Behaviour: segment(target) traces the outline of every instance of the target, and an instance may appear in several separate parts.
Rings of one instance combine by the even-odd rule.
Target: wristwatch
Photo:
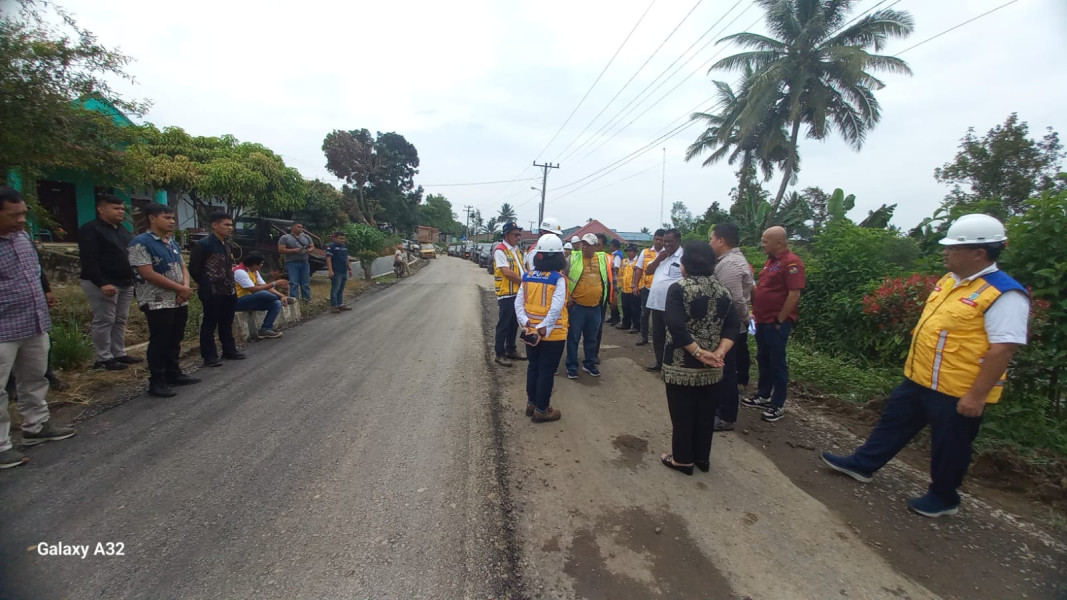
[[[696,350],[695,351],[691,353],[693,357],[698,358],[700,357],[702,353],[702,349],[698,346]]]

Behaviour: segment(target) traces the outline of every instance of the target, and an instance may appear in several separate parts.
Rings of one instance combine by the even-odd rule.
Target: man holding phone
[[[310,273],[309,254],[314,248],[313,240],[304,230],[303,224],[293,223],[290,229],[291,233],[280,237],[278,243],[278,252],[284,256],[290,284],[289,295],[299,299],[302,293],[304,300],[310,301],[311,297],[310,284]]]

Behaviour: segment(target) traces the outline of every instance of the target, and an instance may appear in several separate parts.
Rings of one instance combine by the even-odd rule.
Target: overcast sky
[[[681,124],[695,107],[709,107],[713,79],[736,81],[734,72],[706,73],[705,65],[736,50],[707,42],[739,31],[764,31],[760,11],[748,0],[657,0],[567,126],[548,144],[646,10],[650,0],[543,0],[536,2],[478,0],[367,2],[245,2],[193,0],[159,3],[140,0],[61,0],[83,26],[136,60],[130,67],[138,82],[127,94],[154,102],[146,119],[160,126],[177,125],[196,135],[231,134],[272,148],[306,177],[338,182],[325,169],[321,141],[333,128],[399,132],[417,147],[422,162],[416,182],[449,198],[462,223],[466,204],[491,217],[504,201],[516,206],[522,226],[536,219],[541,173],[530,162],[559,162],[562,167],[549,173],[546,213],[570,227],[593,217],[618,230],[633,231],[660,221],[662,165],[666,148],[665,219],[673,202],[682,201],[698,216],[715,200],[725,205],[736,169],[724,163],[705,168],[682,158],[699,129],[692,126],[614,170],[594,175]],[[838,187],[857,196],[856,219],[884,203],[899,203],[894,223],[909,228],[933,211],[948,190],[933,180],[933,169],[953,159],[960,138],[971,125],[982,134],[1015,110],[1038,138],[1047,125],[1067,134],[1067,84],[1063,83],[1067,53],[1067,4],[1061,0],[1022,0],[903,54],[915,76],[883,75],[887,87],[878,93],[884,116],[858,154],[836,138],[821,142],[802,139],[799,188],[817,185],[828,191]],[[911,12],[917,25],[910,38],[892,42],[885,52],[891,55],[1006,2],[1002,0],[901,1],[893,8]],[[516,180],[510,184],[444,187],[439,184]],[[654,56],[653,52],[692,9],[692,13]],[[624,115],[599,136],[593,135],[622,110]],[[872,8],[878,0],[856,3],[856,13]],[[777,176],[766,187],[777,190]]]

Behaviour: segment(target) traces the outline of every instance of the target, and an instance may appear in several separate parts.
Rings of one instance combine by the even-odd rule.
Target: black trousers
[[[608,312],[608,303],[601,303],[601,317],[596,337],[596,343],[597,357],[600,357],[600,352],[603,334],[604,322]]]
[[[736,372],[737,376],[737,384],[743,386],[747,387],[750,381],[750,375],[751,359],[748,342],[750,337],[746,326],[743,331],[739,336],[735,342],[734,348]]]
[[[499,357],[509,353],[516,352],[516,339],[519,326],[515,312],[515,296],[498,299],[498,321],[495,333],[495,354]]]
[[[237,300],[236,295],[214,295],[201,291],[197,291],[203,307],[203,316],[200,331],[200,349],[201,355],[205,361],[212,361],[218,358],[217,349],[215,343],[215,333],[217,329],[223,355],[231,355],[237,352],[236,343],[232,332]]]
[[[740,394],[738,388],[738,372],[736,366],[736,360],[741,349],[736,343],[724,357],[723,378],[720,384],[716,384],[719,400],[716,414],[721,420],[729,422],[737,422]],[[747,347],[745,353],[747,357]]]
[[[610,321],[614,323],[618,322],[620,319],[620,309],[618,301],[616,297],[616,301],[610,303]],[[615,294],[618,295],[618,292]]]
[[[649,294],[649,288],[642,288],[639,293],[640,315],[640,335],[641,339],[647,341],[649,338],[649,330],[651,309],[646,306]]]
[[[558,367],[566,346],[566,339],[557,341],[542,341],[536,345],[527,347],[528,364],[526,386],[528,402],[543,412],[548,408],[554,383],[554,375]]]
[[[714,418],[718,402],[716,385],[700,386],[685,386],[666,384],[667,401],[673,428],[672,437],[672,452],[675,462],[682,464],[691,464],[696,461],[708,462],[712,442]]]
[[[622,309],[621,324],[623,330],[639,329],[641,311],[639,303],[639,297],[637,294],[621,293]]]
[[[655,358],[655,364],[662,367],[664,346],[665,346],[666,328],[664,318],[664,312],[659,310],[651,310],[652,341]]]
[[[188,306],[183,307],[148,310],[143,309],[149,330],[149,341],[146,355],[151,381],[163,382],[182,374],[179,364],[181,345],[188,318]]]

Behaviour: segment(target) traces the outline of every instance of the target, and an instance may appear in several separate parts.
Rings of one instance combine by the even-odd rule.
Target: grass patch
[[[90,340],[83,332],[78,322],[72,319],[55,322],[51,331],[51,345],[50,356],[51,364],[62,369],[75,369],[83,367],[95,354]]]
[[[812,349],[800,342],[791,339],[787,353],[791,379],[813,393],[831,396],[859,404],[864,404],[872,400],[884,398],[902,379],[901,369],[897,368],[874,368],[862,366],[855,362]],[[755,344],[751,343],[749,348],[753,353],[753,364],[755,364]]]

